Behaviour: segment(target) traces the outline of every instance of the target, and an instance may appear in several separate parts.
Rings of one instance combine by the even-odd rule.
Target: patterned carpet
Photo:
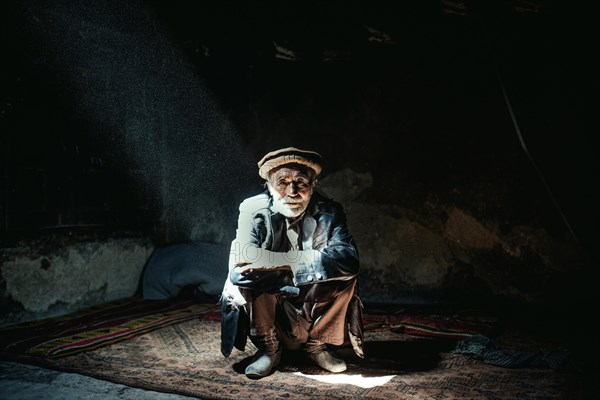
[[[189,299],[146,300],[136,297],[132,297],[80,310],[71,314],[39,321],[27,322],[0,328],[0,357],[31,360],[48,359],[55,359],[106,346],[168,326],[197,318],[207,320],[220,321],[222,308],[216,303],[205,304]],[[419,336],[436,337],[446,339],[463,339],[478,335],[488,335],[495,320],[483,315],[468,313],[461,315],[451,315],[413,310],[408,311],[397,307],[385,308],[373,308],[365,309],[364,317],[365,329],[369,330],[385,328],[395,331]]]
[[[79,373],[135,387],[180,394],[205,399],[464,399],[585,399],[582,378],[578,373],[538,368],[502,368],[489,365],[463,354],[453,353],[456,341],[407,333],[401,323],[407,319],[388,315],[368,316],[365,340],[367,357],[363,359],[354,358],[349,347],[342,347],[339,352],[349,360],[349,368],[344,374],[330,374],[315,367],[300,353],[291,352],[284,354],[284,361],[275,373],[261,380],[250,380],[242,373],[255,349],[249,348],[243,353],[235,350],[228,359],[220,354],[220,323],[210,309],[199,308],[192,312],[202,316],[173,323],[97,348],[57,357],[22,356],[20,360],[55,369]],[[548,345],[535,338],[515,333],[506,332],[493,339],[507,351]],[[164,310],[174,320],[180,314]],[[156,321],[156,313],[141,318]],[[441,324],[450,330],[451,319]],[[184,310],[189,308],[190,304],[179,307]],[[126,326],[131,321],[121,321]]]
[[[59,358],[113,344],[167,326],[197,318],[210,319],[220,319],[220,308],[213,304],[201,304],[191,300],[144,300],[136,297],[132,297],[84,309],[71,314],[39,321],[28,322],[0,328],[0,357],[31,360]]]
[[[352,359],[347,373],[337,375],[324,373],[310,365],[300,354],[288,354],[286,360],[274,374],[261,380],[248,380],[242,372],[254,350],[248,349],[243,353],[236,350],[227,360],[219,352],[219,323],[215,321],[192,320],[176,325],[168,326],[135,338],[93,351],[48,361],[48,366],[63,370],[77,372],[126,385],[208,399],[405,399],[582,399],[580,383],[576,375],[544,369],[527,368],[511,369],[490,366],[463,355],[451,353],[453,342],[417,337],[384,330],[367,332],[367,356],[366,360]],[[506,337],[504,345],[520,346],[517,338]],[[344,383],[336,383],[334,378],[346,378]]]

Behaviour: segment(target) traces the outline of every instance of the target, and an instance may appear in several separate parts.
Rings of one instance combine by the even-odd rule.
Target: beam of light
[[[208,88],[200,73],[204,71],[189,61],[158,13],[148,2],[137,0],[122,3],[70,0],[67,6],[59,2],[38,2],[24,0],[23,22],[16,25],[31,34],[32,47],[23,51],[35,57],[32,64],[39,65],[40,76],[52,82],[56,81],[57,98],[69,105],[69,117],[84,124],[86,135],[100,145],[95,156],[109,156],[108,167],[129,173],[130,180],[164,228],[162,241],[187,240],[218,243],[227,241],[231,215],[237,215],[238,199],[242,190],[249,190],[253,182],[259,183],[255,162],[245,149],[232,122],[213,93]],[[243,182],[249,182],[249,187],[245,188]]]
[[[396,376],[394,375],[369,377],[365,377],[360,374],[350,375],[352,374],[314,375],[303,374],[302,372],[295,372],[294,375],[300,376],[326,383],[341,384],[350,384],[364,388],[371,388],[383,385],[387,383]]]

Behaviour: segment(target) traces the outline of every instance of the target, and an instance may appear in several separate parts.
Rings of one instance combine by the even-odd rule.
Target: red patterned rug
[[[216,319],[220,318],[216,305],[208,304],[199,304],[190,300],[144,300],[134,297],[92,307],[64,316],[14,325],[0,329],[0,355],[6,358],[17,357],[27,357],[49,359],[59,358],[109,345],[167,326],[183,322],[195,318]]]
[[[341,349],[348,357],[349,367],[344,374],[329,374],[316,368],[299,354],[288,353],[275,373],[261,380],[248,380],[242,372],[254,351],[251,347],[245,352],[234,351],[228,359],[220,354],[219,340],[220,324],[216,321],[195,319],[165,327],[134,338],[95,350],[47,361],[41,364],[50,368],[79,373],[131,386],[207,399],[425,399],[584,399],[578,375],[537,368],[525,368],[513,369],[494,367],[463,355],[452,352],[454,342],[396,333],[386,329],[366,332],[366,359],[351,358],[349,349]],[[532,342],[523,342],[520,337],[506,337],[502,345],[517,348]]]
[[[349,347],[343,347],[338,351],[348,359],[349,370],[341,374],[329,374],[313,366],[301,353],[289,352],[275,374],[260,380],[250,380],[242,373],[255,349],[249,348],[244,352],[234,351],[228,359],[220,354],[220,326],[217,306],[195,304],[191,302],[161,302],[150,304],[136,299],[86,310],[68,317],[20,325],[0,330],[2,358],[16,359],[59,370],[74,372],[136,387],[206,399],[317,399],[580,399],[584,399],[581,376],[571,372],[561,372],[540,368],[499,368],[452,351],[456,342],[440,332],[470,335],[475,328],[490,328],[489,323],[465,316],[418,315],[405,312],[375,312],[366,314],[365,359],[354,358]],[[535,338],[507,333],[494,339],[508,351],[545,345]]]
[[[85,309],[75,313],[56,318],[19,324],[0,329],[0,356],[21,358],[25,357],[55,359],[113,344],[167,326],[198,318],[206,320],[220,320],[220,307],[215,304],[201,304],[191,300],[144,300],[134,297]],[[469,313],[465,316],[415,313],[400,309],[377,310],[367,308],[364,319],[366,329],[389,329],[393,331],[415,335],[452,339],[459,339],[475,335],[487,335],[493,324],[493,320],[480,317],[475,321]]]

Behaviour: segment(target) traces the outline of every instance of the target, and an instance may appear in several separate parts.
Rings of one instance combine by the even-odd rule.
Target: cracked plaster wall
[[[370,173],[358,173],[349,169],[333,172],[321,180],[319,190],[342,204],[346,211],[349,227],[358,245],[361,261],[360,283],[363,300],[372,302],[413,303],[451,301],[489,302],[496,298],[512,301],[544,302],[554,289],[556,282],[569,277],[577,271],[577,261],[580,257],[574,244],[555,239],[546,230],[525,225],[514,226],[505,233],[490,220],[476,218],[470,212],[450,203],[440,203],[419,209],[402,207],[396,204],[376,203],[370,202],[360,195],[369,189],[374,181]]]
[[[65,244],[52,249],[37,247],[32,243],[18,247],[3,249],[0,267],[1,284],[0,291],[0,301],[2,305],[0,321],[5,323],[38,318],[42,316],[58,315],[85,307],[132,296],[136,292],[143,267],[152,250],[152,246],[146,241],[139,239],[110,239],[101,242],[95,241]]]

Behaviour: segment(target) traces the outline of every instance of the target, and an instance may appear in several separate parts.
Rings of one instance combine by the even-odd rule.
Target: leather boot
[[[280,348],[277,352],[271,355],[267,354],[267,352],[263,350],[258,350],[257,352],[253,357],[251,362],[245,370],[245,373],[248,378],[255,379],[259,379],[263,377],[267,376],[272,373],[274,369],[278,366],[281,360],[281,355],[282,351]]]
[[[334,356],[331,352],[326,350],[322,350],[315,353],[307,353],[307,356],[320,367],[330,372],[337,373],[345,371],[347,368],[345,361]]]
[[[345,361],[334,356],[332,352],[328,351],[325,344],[310,338],[306,345],[305,343],[304,350],[307,356],[320,367],[330,372],[337,373],[345,371],[347,368]]]

